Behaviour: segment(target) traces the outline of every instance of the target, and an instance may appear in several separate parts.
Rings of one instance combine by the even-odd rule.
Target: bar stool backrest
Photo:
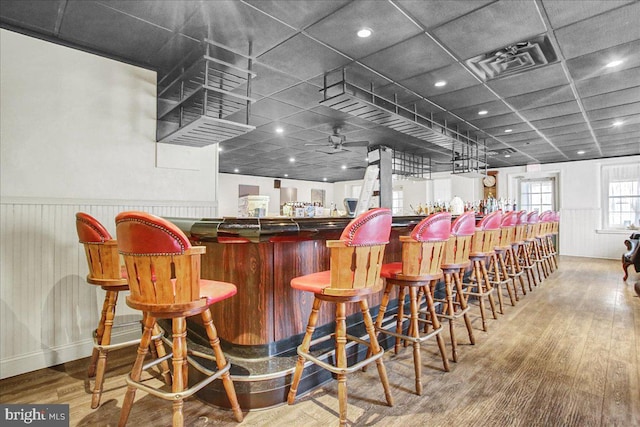
[[[126,279],[123,280],[120,265],[120,259],[117,248],[117,243],[102,224],[93,217],[86,213],[78,212],[76,215],[76,227],[79,240],[84,246],[89,272],[87,279],[90,283],[104,285],[104,286],[111,285],[122,286],[127,284]]]
[[[515,212],[516,222],[514,237],[514,242],[520,242],[524,240],[526,234],[527,226],[527,212],[523,210],[516,213]]]
[[[509,211],[504,213],[502,217],[500,228],[499,246],[503,247],[510,246],[515,240],[515,225],[517,221],[517,213],[513,211]]]
[[[330,240],[325,243],[330,250],[330,286],[323,290],[323,294],[341,296],[356,295],[372,288],[382,288],[382,281],[380,274],[385,248],[389,240],[392,221],[391,210],[384,208],[376,208],[368,211],[353,219],[344,229],[339,240]]]
[[[442,263],[444,265],[457,265],[464,264],[469,260],[469,256],[471,245],[471,240],[475,230],[475,212],[469,211],[457,217],[451,225],[451,235],[449,239],[446,243]]]
[[[206,299],[200,299],[200,255],[205,252],[205,247],[192,247],[188,239],[179,228],[165,219],[143,212],[130,211],[121,213],[116,218],[116,231],[118,239],[118,250],[124,257],[131,295],[126,299],[129,306],[145,311],[154,312],[188,311],[191,307],[196,309],[206,305]]]
[[[500,211],[496,211],[487,215],[479,222],[471,242],[471,253],[486,253],[493,252],[495,246],[498,242],[500,230],[501,219],[502,215]]]
[[[534,239],[539,233],[540,226],[538,213],[535,211],[528,213],[527,220],[527,224],[528,224],[527,228],[526,239]]]
[[[553,222],[552,233],[557,235],[559,232],[559,224],[560,216],[559,212],[555,211],[553,215]]]
[[[410,236],[401,236],[400,240],[402,243],[402,275],[414,277],[440,274],[442,260],[445,246],[451,234],[451,214],[447,212],[439,212],[431,215],[422,220],[413,230]]]

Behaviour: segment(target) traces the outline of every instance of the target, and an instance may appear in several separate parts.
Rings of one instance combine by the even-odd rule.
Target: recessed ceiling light
[[[577,151],[577,154],[581,155],[586,153],[585,152],[584,150],[583,150],[579,150],[581,151]]]
[[[447,83],[446,81],[440,80],[442,81],[438,81],[433,85],[437,87],[442,87],[446,85]]]
[[[324,176],[323,181],[327,181],[327,178],[325,177]]]
[[[218,152],[222,152],[223,150],[224,149],[220,146],[218,146]]]
[[[291,162],[295,162],[295,158],[294,157],[290,157],[289,160]]]
[[[504,133],[505,132],[506,133],[510,133],[514,130],[510,129],[505,129]]]
[[[485,115],[489,112],[486,110],[482,110],[478,112],[478,115]]]
[[[361,28],[357,33],[358,37],[362,38],[366,38],[372,35],[372,30],[369,28],[364,27],[366,28]]]
[[[606,64],[606,67],[609,68],[615,67],[623,63],[625,61],[621,60],[615,60]]]
[[[275,133],[282,134],[284,131],[285,130],[281,127],[276,127],[275,131],[277,132]]]
[[[620,120],[617,120],[612,123],[613,126],[621,126],[624,122]]]
[[[289,175],[288,174],[284,174],[284,177],[288,177]]]
[[[509,158],[512,156],[509,154],[505,154],[504,158],[505,156],[505,158]]]
[[[342,165],[341,167],[343,170],[347,168],[347,166],[346,165]]]
[[[239,171],[238,167],[237,169],[236,167],[234,170],[235,173],[238,173]]]

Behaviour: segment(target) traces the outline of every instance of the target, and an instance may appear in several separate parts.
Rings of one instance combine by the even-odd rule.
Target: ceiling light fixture
[[[275,133],[282,134],[284,131],[285,130],[281,127],[276,127],[275,131],[277,132]]]
[[[625,61],[621,60],[615,60],[606,64],[606,67],[609,68],[615,67],[622,64]]]
[[[620,120],[617,120],[612,123],[613,126],[621,126],[624,122]]]
[[[237,168],[235,168],[234,171],[235,173],[239,173],[239,169]]]
[[[510,129],[505,129],[504,133],[505,132],[506,133],[510,133],[514,130]]]
[[[358,29],[357,36],[361,38],[366,38],[371,36],[372,32],[373,31],[369,28],[364,27],[359,30]]]
[[[347,167],[346,165],[342,165],[341,167],[344,171]]]
[[[289,176],[288,174],[284,174],[284,176],[285,178]]]
[[[509,158],[512,156],[509,154],[505,154],[504,158],[505,156],[505,158]]]
[[[325,177],[324,176],[323,181],[327,181],[327,178]]]
[[[478,112],[478,115],[485,115],[489,112],[486,110],[482,110]]]
[[[577,154],[581,155],[585,154],[585,151],[583,150],[579,150],[581,151],[577,151]]]
[[[293,163],[294,161],[295,163],[295,158],[294,157],[290,157],[289,160],[289,161]]]
[[[438,81],[433,85],[436,87],[442,87],[446,85],[447,83],[446,81],[440,80],[442,81]]]
[[[218,146],[218,152],[222,152],[223,150],[224,149],[220,146]]]

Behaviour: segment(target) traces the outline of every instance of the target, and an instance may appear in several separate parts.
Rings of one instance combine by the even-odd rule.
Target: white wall
[[[269,196],[269,204],[268,215],[274,216],[279,215],[280,207],[280,189],[274,188],[274,178],[250,176],[248,175],[220,173],[218,177],[219,181],[219,216],[238,216],[238,207],[239,185],[253,185],[259,187],[259,195]],[[311,202],[311,189],[325,190],[325,207],[329,207],[334,198],[334,185],[330,183],[285,179],[280,179],[281,183],[281,188],[297,188],[297,201],[306,202]]]
[[[640,162],[640,156],[629,156],[623,158],[603,159],[540,165],[540,170],[535,172],[527,172],[525,167],[502,168],[498,170],[498,183],[499,197],[515,198],[517,194],[517,179],[553,176],[558,178],[558,206],[561,216],[559,251],[562,255],[581,256],[585,257],[619,259],[622,253],[626,251],[623,241],[632,232],[628,230],[614,231],[602,231],[602,200],[601,167],[605,165]]]
[[[2,378],[90,355],[90,332],[97,324],[103,292],[83,281],[88,269],[76,235],[74,213],[80,210],[96,216],[113,234],[113,219],[118,212],[132,209],[143,210],[166,216],[216,216],[217,149],[213,146],[199,150],[155,144],[156,76],[153,72],[0,29],[0,305],[0,373]],[[123,297],[118,307],[128,313]]]

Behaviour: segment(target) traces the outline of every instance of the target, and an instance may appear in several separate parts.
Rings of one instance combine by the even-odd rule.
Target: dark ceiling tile
[[[459,90],[468,87],[479,84],[479,80],[476,78],[462,66],[457,63],[455,63],[445,67],[435,70],[401,81],[400,83],[426,97],[437,96],[437,95]],[[440,87],[436,87],[435,83],[439,81],[445,81],[447,85]]]
[[[527,120],[532,121],[538,120],[580,112],[580,107],[576,101],[571,101],[532,109],[523,111],[521,113]]]
[[[610,107],[622,104],[628,104],[636,102],[640,102],[640,81],[638,86],[627,89],[620,90],[585,98],[582,101],[585,109],[588,110]]]
[[[99,3],[124,13],[173,31],[177,31],[181,29],[184,24],[193,14],[201,11],[201,2],[193,0],[183,0],[178,2],[172,1],[140,0],[133,1],[127,0],[100,0]]]
[[[212,2],[201,2],[200,11],[192,16],[182,29],[183,33],[198,40],[208,38],[244,53],[248,53],[249,42],[252,42],[252,55],[257,56],[271,49],[295,34],[295,30],[283,24],[248,5],[236,1],[226,0],[217,0]]]
[[[451,112],[473,123],[478,120],[481,120],[485,118],[496,116],[512,112],[510,108],[506,106],[504,102],[500,101],[493,101],[491,102],[454,110]],[[483,110],[487,112],[485,115],[479,115],[478,113]]]
[[[587,112],[589,119],[594,121],[608,119],[614,119],[621,118],[625,116],[640,114],[640,102],[636,102],[634,103],[606,108],[599,109],[588,111]]]
[[[301,83],[297,85],[276,93],[271,96],[272,98],[304,109],[312,108],[318,105],[323,98],[322,94],[317,86],[311,85],[307,83]]]
[[[247,3],[284,22],[297,29],[302,29],[320,20],[343,6],[349,2],[349,0],[315,0],[311,2],[302,2],[298,0],[280,0],[276,1],[272,0],[247,0]]]
[[[477,85],[462,89],[457,91],[430,97],[431,100],[438,105],[446,109],[451,110],[463,107],[477,105],[493,101],[497,99],[487,88],[482,85]]]
[[[509,76],[487,82],[488,86],[494,90],[501,96],[505,98],[549,88],[568,84],[569,82],[563,69],[561,63],[556,63],[519,74]]]
[[[276,48],[271,50],[258,58],[259,62],[263,63],[287,74],[306,80],[344,65],[350,62],[347,58],[343,56],[302,34],[298,34],[280,45]]]
[[[251,113],[256,115],[274,120],[281,119],[301,111],[301,108],[296,107],[273,99],[266,98],[254,103],[251,107]]]
[[[285,123],[289,123],[306,129],[314,128],[323,125],[327,123],[328,117],[311,111],[302,111],[283,120]],[[337,120],[335,124],[339,124]],[[330,125],[333,126],[334,122]]]
[[[362,63],[395,80],[401,80],[443,67],[451,63],[455,60],[442,49],[430,38],[424,34],[417,34],[419,35],[377,52],[360,60]]]
[[[599,14],[631,2],[634,0],[615,1],[617,0],[597,1],[573,0],[542,0],[543,5],[552,27],[556,29],[567,25]]]
[[[509,124],[502,124],[496,123],[495,126],[482,128],[487,132],[502,140],[508,135],[511,135],[521,133],[529,133],[532,129],[530,125],[526,123],[521,121],[515,114],[509,114],[505,116],[503,122],[514,120],[518,120],[517,122],[513,122]],[[504,132],[510,128],[511,132]]]
[[[599,130],[606,133],[617,133],[624,132],[628,129],[640,125],[640,114],[633,114],[629,115],[623,116],[618,116],[614,119],[608,118],[597,120],[592,120],[591,123],[593,129]],[[614,125],[612,124],[617,121],[621,121],[623,125]]]
[[[544,33],[546,29],[538,11],[535,2],[511,1],[501,1],[492,3],[435,29],[433,33],[455,54],[462,60],[522,41],[534,36]]]
[[[634,3],[576,23],[560,29],[555,32],[561,50],[565,58],[569,59],[640,39],[640,3]]]
[[[532,131],[523,132],[517,133],[503,134],[499,136],[499,140],[509,143],[520,141],[535,140],[540,139],[540,135],[536,132],[532,130]]]
[[[574,80],[591,79],[598,76],[619,72],[623,70],[640,66],[640,51],[638,48],[638,41],[635,41],[616,46],[569,60],[566,63],[569,71]],[[623,63],[615,67],[606,67],[606,64],[614,60],[624,60]]]
[[[544,135],[550,138],[560,135],[572,134],[572,133],[589,131],[589,126],[585,123],[579,123],[575,124],[549,128],[541,130]]]
[[[98,3],[86,2],[69,2],[65,10],[65,15],[60,30],[60,38],[74,42],[89,48],[110,52],[115,52],[121,57],[126,60],[138,59],[142,58],[143,62],[148,62],[153,53],[157,52],[174,35],[171,31],[119,12]]]
[[[560,126],[570,125],[574,124],[585,123],[585,119],[582,113],[577,113],[561,116],[556,116],[546,119],[532,121],[531,125],[540,130]]]
[[[593,141],[593,137],[589,131],[585,131],[581,132],[576,132],[568,134],[553,136],[555,137],[551,138],[554,143],[559,144],[564,144],[570,141],[582,140]]]
[[[43,32],[47,34],[54,34],[59,11],[61,6],[64,2],[63,0],[55,0],[43,2],[42,0],[3,0],[0,9],[0,21],[16,26]]]
[[[581,97],[587,97],[627,88],[632,86],[636,86],[640,85],[640,67],[634,68],[606,74],[605,75],[576,82],[576,89]]]
[[[499,127],[499,128],[506,127],[511,127],[508,125],[517,124],[523,124],[522,119],[512,112],[501,115],[477,119],[473,121],[473,124],[483,129],[487,129]]]
[[[471,0],[463,1],[437,0],[431,0],[427,2],[423,0],[399,0],[398,3],[401,7],[422,25],[428,29],[464,15],[489,3],[494,0]]]
[[[382,2],[374,0],[364,0],[351,3],[307,29],[307,33],[313,37],[346,54],[355,59],[361,58],[411,37],[421,32],[421,29],[404,16],[401,12],[388,2]],[[359,38],[355,32],[366,26],[374,32],[367,38]]]
[[[614,143],[612,142],[621,143],[634,143],[638,144],[639,149],[640,147],[640,131],[636,131],[634,132],[630,132],[616,135],[598,136],[598,141],[602,143]]]
[[[575,97],[569,85],[565,85],[541,90],[520,95],[514,97],[506,98],[505,101],[518,110],[530,109],[569,101],[574,101]]]

